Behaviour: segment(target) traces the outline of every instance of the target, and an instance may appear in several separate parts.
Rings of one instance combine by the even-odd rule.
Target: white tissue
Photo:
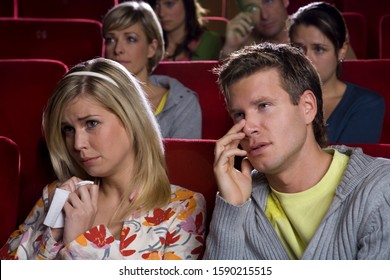
[[[64,227],[64,219],[62,211],[64,205],[70,193],[70,191],[65,190],[57,188],[55,191],[55,193],[48,212],[46,217],[44,221],[44,224],[52,228],[60,228]]]
[[[52,228],[63,228],[64,226],[64,214],[62,211],[64,205],[67,200],[70,193],[70,191],[65,190],[57,188],[55,191],[55,193],[48,212],[44,222],[45,225]],[[83,186],[83,185],[94,184],[94,183],[95,182],[86,180],[87,181],[82,181],[77,183],[76,186],[77,188]]]

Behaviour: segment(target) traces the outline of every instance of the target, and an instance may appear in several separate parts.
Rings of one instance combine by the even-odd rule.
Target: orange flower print
[[[164,260],[182,260],[182,258],[174,253],[175,252],[168,252],[164,254],[163,259]]]
[[[130,228],[124,228],[121,233],[120,251],[123,256],[128,256],[132,255],[137,251],[135,250],[125,250],[136,238],[137,234],[134,234],[127,238],[126,238],[130,230]]]
[[[181,189],[180,189],[175,192],[176,197],[174,197],[170,200],[173,201],[184,201],[193,197],[194,196],[194,192],[192,191]]]
[[[161,257],[158,251],[153,251],[148,253],[142,254],[142,259],[147,260],[161,260]]]
[[[98,248],[104,248],[104,249],[108,248],[110,243],[114,242],[114,237],[112,236],[108,236],[110,237],[106,238],[106,231],[105,227],[103,225],[99,226],[96,226],[88,231],[84,233],[85,238]]]
[[[153,216],[151,217],[145,217],[146,222],[143,223],[143,225],[148,226],[155,226],[160,224],[165,221],[169,220],[174,214],[174,212],[172,212],[172,208],[169,208],[165,211],[161,209],[157,209],[153,211]]]

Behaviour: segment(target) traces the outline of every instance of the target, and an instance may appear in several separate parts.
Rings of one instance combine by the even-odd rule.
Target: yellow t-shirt
[[[168,90],[163,96],[158,105],[154,113],[155,117],[156,116],[160,113],[161,113],[161,112],[165,106],[168,96],[168,92],[169,94]]]
[[[334,155],[330,166],[324,177],[313,187],[305,191],[297,193],[280,193],[271,188],[267,201],[265,213],[277,233],[288,253],[292,259],[300,259],[307,246],[321,222],[327,211],[334,197],[336,189],[340,182],[349,161],[349,157],[333,149],[330,149],[326,151]]]

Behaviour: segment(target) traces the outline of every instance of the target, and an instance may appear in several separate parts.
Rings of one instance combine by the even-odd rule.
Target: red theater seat
[[[0,136],[0,212],[0,247],[4,244],[11,233],[16,229],[17,223],[17,215],[19,194],[20,166],[20,156],[17,144],[7,137]]]
[[[221,37],[221,38],[225,38],[226,32],[226,27],[229,20],[228,19],[224,17],[212,16],[205,16],[207,17],[203,17],[207,20],[207,29],[213,31],[217,32]]]
[[[384,122],[382,132],[381,143],[390,143],[390,82],[389,78],[390,68],[390,59],[368,59],[366,60],[355,60],[345,61],[343,64],[341,79],[370,89],[384,96],[386,104],[386,109]],[[371,112],[367,112],[368,115]]]
[[[60,60],[70,67],[82,61],[91,59],[97,56],[102,56],[103,40],[101,34],[101,22],[90,20],[62,19],[18,19],[0,18],[0,37],[3,38],[0,48],[0,59],[19,59],[40,58]]]
[[[18,4],[18,17],[45,18],[72,18],[91,19],[101,21],[106,12],[112,7],[118,3],[118,0],[98,0],[100,1],[92,0],[52,0],[48,1],[26,0],[17,0]]]
[[[21,190],[19,218],[19,222],[23,221],[34,204],[36,199],[38,199],[42,193],[42,188],[55,177],[51,172],[51,165],[42,136],[41,123],[43,111],[49,97],[55,89],[57,83],[67,71],[67,67],[62,62],[47,60],[0,60],[0,84],[1,88],[0,95],[0,135],[7,136],[16,142],[19,147],[21,155]]]
[[[350,43],[358,59],[365,59],[367,56],[367,23],[365,18],[362,14],[353,12],[344,12],[343,15],[348,30],[349,38]]]
[[[287,9],[289,14],[295,13],[299,8],[313,2],[317,2],[318,1],[308,0],[291,0],[293,1],[289,1],[289,5]],[[340,0],[325,0],[324,2],[335,5],[337,7],[338,7],[338,3],[336,3]]]
[[[0,3],[0,17],[12,17],[14,16],[14,12],[15,8],[14,5],[16,5],[16,1],[18,0],[1,0]]]
[[[211,217],[215,202],[215,198],[217,191],[217,185],[213,171],[214,154],[215,140],[198,140],[176,139],[166,139],[164,140],[166,152],[165,152],[170,182],[174,184],[178,185],[203,194],[206,200],[207,210],[207,221],[210,222]]]
[[[390,59],[390,14],[382,17],[380,22],[379,39],[379,57],[383,59],[385,58]]]
[[[353,147],[361,147],[364,153],[365,153],[374,157],[381,157],[390,159],[390,144],[348,144],[348,146]]]
[[[217,76],[211,72],[211,69],[218,65],[217,61],[181,61],[179,62],[164,62],[160,63],[154,72],[154,74],[166,75],[177,79],[187,87],[198,93],[200,105],[202,110],[202,139],[219,139],[232,127],[232,121],[226,110],[226,106],[223,96],[220,92],[216,82]]]
[[[390,14],[390,0],[378,0],[374,1],[362,0],[343,0],[342,3],[343,8],[343,12],[357,12],[361,14],[366,18],[367,22],[368,42],[367,58],[379,58],[379,22],[382,16],[386,14]]]

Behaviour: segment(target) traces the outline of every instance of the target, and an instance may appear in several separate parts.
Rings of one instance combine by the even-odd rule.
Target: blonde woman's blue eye
[[[63,126],[61,129],[62,133],[63,133],[67,135],[73,132],[74,130],[74,128],[70,126]]]
[[[97,126],[98,124],[98,122],[96,121],[87,121],[87,123],[86,123],[88,128],[92,128]]]

